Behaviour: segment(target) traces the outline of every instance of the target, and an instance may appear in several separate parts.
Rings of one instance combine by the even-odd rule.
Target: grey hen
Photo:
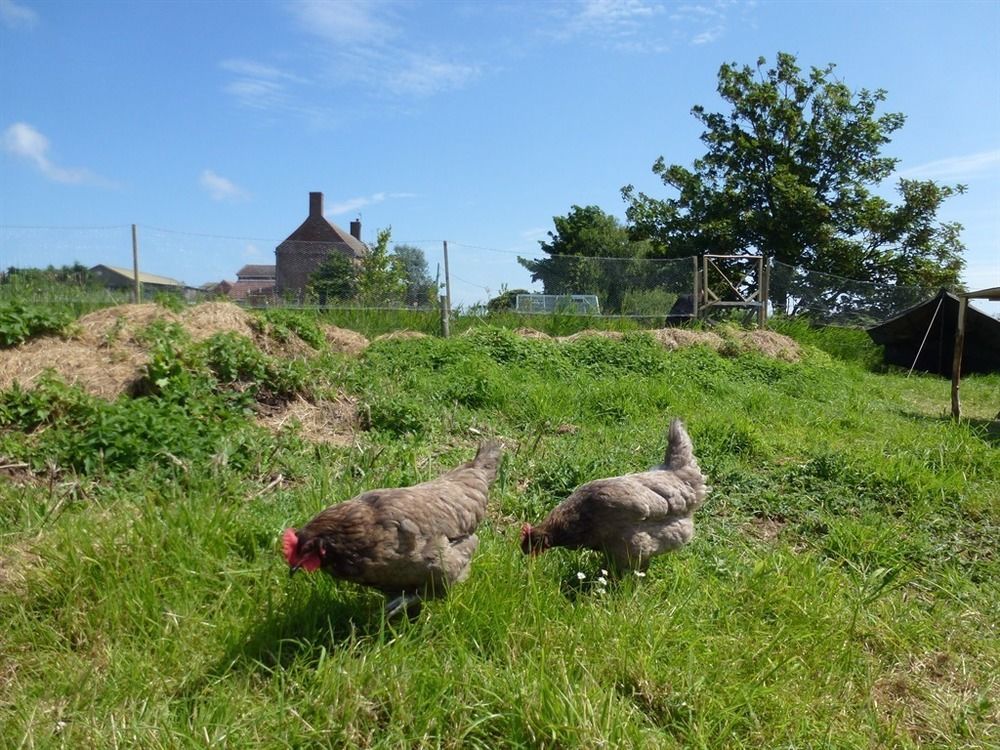
[[[372,490],[322,511],[300,529],[287,529],[283,535],[284,554],[292,574],[301,568],[311,572],[321,569],[335,578],[351,581],[380,590],[392,599],[386,606],[387,616],[395,616],[423,598],[444,596],[451,585],[465,579],[469,573],[473,554],[479,544],[475,531],[486,514],[489,489],[495,479],[502,451],[499,443],[489,442],[481,445],[474,459],[430,481],[408,487]]]
[[[550,512],[539,526],[523,525],[520,545],[524,554],[538,554],[552,547],[587,548],[605,553],[610,567],[618,571],[632,569],[644,572],[652,557],[678,548],[688,542],[694,534],[693,513],[704,501],[709,490],[694,454],[691,441],[681,421],[676,418],[670,422],[667,448],[663,463],[643,472],[596,480],[582,485]]]

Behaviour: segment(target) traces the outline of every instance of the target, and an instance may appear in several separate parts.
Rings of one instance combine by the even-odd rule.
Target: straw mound
[[[772,331],[759,329],[747,331],[741,330],[726,331],[723,336],[711,331],[701,331],[679,328],[663,328],[646,332],[665,348],[671,350],[702,345],[718,352],[754,352],[773,358],[796,363],[801,357],[801,350],[796,341],[782,334]],[[588,329],[568,336],[557,337],[557,341],[572,342],[584,337],[601,337],[620,341],[625,334],[618,331],[604,331]]]
[[[699,331],[677,328],[662,328],[651,332],[652,336],[663,346],[669,350],[673,350],[700,345],[705,346],[715,351],[719,351],[724,343],[722,337],[712,331]]]
[[[762,354],[766,356],[790,362],[796,362],[800,360],[802,352],[797,342],[783,334],[763,329],[757,329],[748,331],[736,331],[736,338],[745,350]]]
[[[548,334],[529,327],[519,327],[513,332],[525,338],[543,340],[552,340],[552,336]]]
[[[129,391],[142,376],[149,356],[146,347],[140,340],[140,333],[156,320],[181,325],[195,341],[202,341],[217,333],[229,332],[250,338],[265,352],[283,356],[305,356],[312,349],[295,335],[281,342],[258,331],[250,314],[233,304],[213,302],[191,307],[178,314],[155,304],[123,305],[99,310],[82,317],[74,324],[71,338],[48,336],[32,340],[17,348],[0,351],[0,390],[10,388],[16,380],[24,387],[31,387],[46,370],[53,370],[63,381],[78,385],[93,395],[111,400]]]
[[[369,346],[369,340],[363,335],[354,331],[337,327],[332,325],[322,325],[322,329],[328,346],[333,351],[350,355],[358,355]]]
[[[32,340],[14,349],[0,351],[0,389],[8,389],[16,381],[26,388],[32,386],[45,371],[52,370],[66,382],[79,385],[95,396],[112,399],[125,392],[140,378],[148,357],[144,347],[136,340],[136,334],[155,320],[180,323],[179,316],[155,304],[142,304],[101,309],[79,319],[74,327],[74,337],[70,339],[48,336]]]
[[[217,333],[224,332],[235,333],[253,339],[257,334],[251,323],[251,315],[236,305],[222,302],[209,302],[185,309],[182,317],[184,326],[194,341],[199,342],[207,339]]]
[[[313,442],[350,446],[359,427],[359,423],[356,399],[341,393],[335,400],[311,402],[300,397],[258,417],[258,423],[276,433],[297,425],[300,436]]]
[[[400,330],[378,335],[373,341],[394,340],[404,340],[428,338],[428,335],[420,331],[406,330]]]
[[[593,337],[607,338],[614,340],[621,340],[625,334],[619,331],[615,331],[587,329],[567,336],[556,337],[556,340],[562,342],[571,342],[576,341],[582,338]]]

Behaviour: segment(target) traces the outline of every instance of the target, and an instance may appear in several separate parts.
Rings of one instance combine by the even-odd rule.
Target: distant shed
[[[952,372],[961,297],[942,289],[936,296],[912,307],[878,325],[870,327],[867,332],[874,342],[884,347],[884,362],[950,377]],[[961,369],[962,374],[1000,372],[1000,321],[968,305],[965,316],[965,337]]]
[[[135,285],[134,270],[102,264],[93,266],[89,269],[90,273],[108,289],[131,289]],[[144,290],[157,291],[185,292],[186,288],[183,282],[172,278],[148,273],[139,272],[139,280]]]

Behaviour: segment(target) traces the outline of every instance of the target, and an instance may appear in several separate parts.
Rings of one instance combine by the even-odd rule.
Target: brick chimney
[[[351,221],[350,226],[350,235],[361,242],[361,223],[360,219],[356,219]]]
[[[323,218],[323,192],[309,192],[309,216]]]

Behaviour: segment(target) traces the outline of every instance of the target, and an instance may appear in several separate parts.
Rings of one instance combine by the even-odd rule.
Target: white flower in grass
[[[643,571],[638,570],[634,571],[634,573],[637,577],[642,578],[646,577],[646,573]]]
[[[585,580],[586,576],[582,571],[578,571],[576,575],[578,579],[578,580],[582,581]]]
[[[608,582],[604,575],[601,575],[597,580],[598,583],[602,586],[606,586]],[[604,571],[601,572],[604,573]]]
[[[608,571],[606,569],[602,569],[600,570],[601,576],[606,576],[608,575]]]

